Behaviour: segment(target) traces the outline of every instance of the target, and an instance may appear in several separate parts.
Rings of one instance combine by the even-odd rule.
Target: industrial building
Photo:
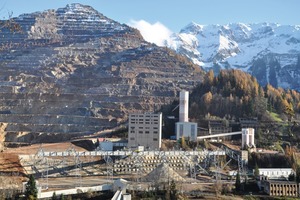
[[[255,147],[255,141],[254,143],[255,135],[255,130],[252,128],[243,128],[242,131],[242,149],[244,149],[250,147]]]
[[[300,196],[299,189],[299,184],[293,181],[288,181],[288,177],[292,174],[295,174],[295,171],[291,168],[259,168],[259,179],[257,182],[259,188],[267,194],[271,196],[279,196],[294,197],[298,197]]]
[[[264,192],[271,196],[276,196],[293,197],[300,197],[299,190],[299,184],[295,182],[279,181],[269,180],[264,182]]]
[[[180,99],[179,106],[179,122],[176,123],[175,128],[176,138],[177,140],[183,137],[188,139],[192,141],[197,141],[197,131],[198,127],[197,123],[189,122],[188,114],[189,94],[187,91],[181,91],[179,101]]]
[[[128,136],[128,147],[131,148],[135,148],[139,146],[143,146],[147,149],[151,149],[152,150],[161,148],[162,128],[162,113],[156,113],[158,114],[150,113],[147,113],[143,114],[131,114],[129,115]]]
[[[188,122],[189,120],[188,116],[188,112],[189,106],[188,108],[189,100],[189,92],[185,91],[181,91],[180,93],[179,112],[179,122]]]
[[[259,174],[260,176],[264,176],[268,178],[269,179],[280,179],[287,180],[290,174],[295,174],[295,171],[291,168],[259,168]]]
[[[232,132],[232,126],[231,128],[228,124],[224,123],[224,120],[209,120],[208,122],[208,126],[209,134],[213,134],[226,133]]]
[[[197,123],[187,122],[177,122],[176,125],[175,129],[176,131],[176,137],[177,139],[182,138],[182,137],[187,138],[192,141],[197,141]]]

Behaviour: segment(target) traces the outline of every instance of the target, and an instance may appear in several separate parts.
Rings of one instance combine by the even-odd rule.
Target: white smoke
[[[144,39],[149,42],[154,43],[159,46],[165,46],[170,43],[171,39],[172,32],[165,26],[162,23],[158,22],[152,24],[146,21],[142,20],[137,21],[133,20],[131,20],[128,24],[128,25],[138,29],[141,33]]]

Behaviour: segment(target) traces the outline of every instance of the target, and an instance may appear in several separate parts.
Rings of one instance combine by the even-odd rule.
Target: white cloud
[[[131,20],[128,24],[128,25],[138,29],[141,33],[145,40],[149,42],[154,43],[159,46],[166,46],[166,43],[170,43],[171,39],[171,36],[172,32],[165,26],[162,23],[158,22],[152,24],[143,20],[135,21],[136,20]]]

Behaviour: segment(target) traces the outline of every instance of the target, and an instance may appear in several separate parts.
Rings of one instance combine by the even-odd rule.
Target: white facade
[[[146,148],[152,149],[152,150],[161,148],[162,126],[162,113],[155,114],[151,113],[147,113],[143,114],[131,114],[129,115],[128,136],[128,147],[131,148],[139,146],[143,146]]]
[[[242,131],[242,149],[245,149],[247,147],[255,147],[254,138],[255,137],[254,133],[254,129],[252,128],[243,128]]]
[[[176,138],[177,140],[183,137],[188,138],[192,141],[197,141],[197,123],[189,122],[177,122],[176,125],[175,129],[176,133]]]
[[[179,114],[179,122],[186,122],[190,121],[188,119],[188,108],[189,96],[189,92],[185,91],[181,91],[180,93],[180,97]]]
[[[270,179],[288,179],[289,175],[293,173],[295,174],[294,170],[291,168],[259,168],[259,175],[264,176],[266,176]],[[254,174],[254,169],[253,172]]]

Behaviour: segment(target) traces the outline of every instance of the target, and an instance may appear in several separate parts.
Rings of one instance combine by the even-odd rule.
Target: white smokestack
[[[179,115],[179,122],[188,122],[188,106],[189,96],[189,92],[185,91],[181,91],[180,94],[180,98]]]

